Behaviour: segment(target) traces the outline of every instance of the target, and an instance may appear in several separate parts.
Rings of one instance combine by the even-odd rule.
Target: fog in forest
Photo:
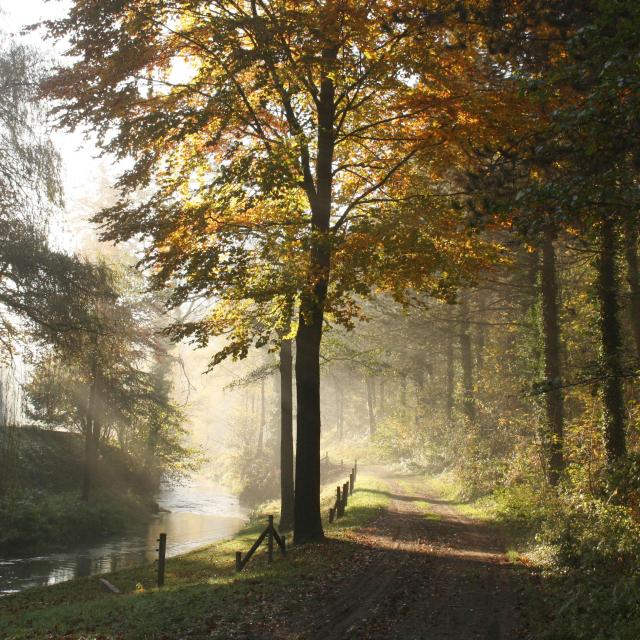
[[[638,640],[640,631],[640,3],[630,0],[462,0],[0,0],[0,639],[178,640]]]

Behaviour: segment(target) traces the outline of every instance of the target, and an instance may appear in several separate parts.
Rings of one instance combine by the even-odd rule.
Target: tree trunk
[[[561,386],[562,378],[560,347],[560,330],[558,310],[558,288],[556,270],[556,259],[554,247],[554,229],[549,225],[545,230],[542,251],[541,293],[542,301],[544,352],[546,387],[545,401],[546,405],[547,433],[549,452],[549,481],[552,486],[557,486],[564,469],[563,442],[564,400]]]
[[[316,172],[316,185],[314,190],[306,178],[306,190],[311,210],[310,258],[306,283],[300,297],[300,309],[298,329],[296,337],[296,359],[297,429],[294,522],[294,543],[301,543],[324,539],[320,509],[320,442],[321,426],[320,403],[320,346],[322,337],[324,310],[330,274],[330,223],[332,196],[333,159],[335,139],[334,127],[335,113],[335,89],[331,74],[337,54],[337,49],[328,48],[322,51],[323,66],[318,107],[318,126]]]
[[[452,320],[452,308],[448,304],[447,309],[446,353],[446,417],[448,426],[451,427],[453,423],[453,418],[455,383],[455,379],[454,340],[454,328]]]
[[[638,264],[638,254],[637,250],[638,240],[638,220],[636,216],[628,214],[625,218],[625,255],[627,266],[627,274],[630,290],[630,302],[629,307],[630,319],[634,338],[636,357],[640,361],[640,276]]]
[[[613,466],[626,452],[625,419],[625,410],[622,385],[621,340],[621,331],[618,313],[619,297],[619,287],[616,270],[617,246],[615,223],[611,217],[604,215],[600,228],[600,241],[598,267],[598,295],[600,306],[600,323],[603,377],[604,431],[605,448],[609,467]]]
[[[375,396],[373,387],[374,385],[374,379],[367,375],[365,382],[366,382],[367,404],[368,412],[369,428],[370,436],[374,435],[376,431],[376,422],[374,406],[375,406]]]
[[[319,363],[323,311],[318,302],[307,299],[301,306],[306,307],[308,314],[301,313],[296,339],[296,363],[297,428],[295,484],[294,529],[294,539],[297,544],[324,538],[320,512],[320,438],[321,428],[320,405],[320,367]],[[324,304],[324,294],[322,300]]]
[[[260,400],[260,422],[258,439],[257,446],[257,455],[261,454],[263,449],[264,443],[264,434],[266,417],[265,402],[265,381],[263,377],[261,381]]]
[[[470,331],[469,312],[467,300],[463,297],[460,303],[460,337],[461,359],[463,374],[463,400],[462,404],[463,412],[470,424],[474,425],[476,421],[476,413],[473,386],[473,367],[472,348]]]
[[[480,377],[484,366],[484,353],[486,338],[486,327],[484,323],[486,319],[487,304],[486,303],[486,293],[481,290],[478,293],[478,312],[477,314],[478,322],[476,326],[476,366],[478,373]]]
[[[293,362],[292,357],[292,340],[283,340],[281,344],[279,365],[280,373],[281,436],[280,441],[281,502],[280,519],[280,529],[290,529],[293,525],[294,501],[294,469],[293,446],[293,406],[292,373]]]
[[[94,458],[93,451],[93,421],[90,419],[85,422],[85,436],[84,459],[83,478],[81,498],[84,502],[88,501],[92,490],[94,468],[93,463]]]
[[[93,488],[97,459],[96,423],[98,384],[97,352],[97,337],[91,364],[91,384],[87,399],[85,417],[85,454],[83,474],[83,481],[81,497],[83,501],[88,501]]]

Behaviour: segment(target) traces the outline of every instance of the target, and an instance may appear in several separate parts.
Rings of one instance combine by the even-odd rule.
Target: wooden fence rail
[[[253,555],[266,538],[267,540],[267,548],[268,562],[271,563],[273,561],[274,539],[277,544],[282,555],[286,555],[286,538],[278,533],[274,525],[274,519],[272,514],[268,518],[268,526],[262,532],[249,550],[244,556],[241,551],[236,551],[235,566],[237,572],[241,572]]]

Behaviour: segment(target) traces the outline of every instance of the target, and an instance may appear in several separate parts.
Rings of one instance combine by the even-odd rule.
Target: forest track
[[[311,622],[314,632],[304,637],[313,640],[381,639],[390,640],[514,640],[527,637],[520,614],[520,596],[514,567],[508,562],[496,528],[488,523],[462,516],[451,504],[423,490],[414,491],[420,484],[418,478],[375,469],[390,486],[391,502],[374,523],[358,532],[358,542],[362,547],[363,559],[354,558],[353,571],[343,571],[344,577],[336,582],[330,594],[323,594],[322,603],[313,614]]]

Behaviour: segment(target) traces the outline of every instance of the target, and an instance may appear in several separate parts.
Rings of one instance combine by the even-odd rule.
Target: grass
[[[410,478],[412,479],[399,480],[398,483],[400,485],[407,495],[413,495],[424,489],[425,485],[425,478]],[[441,516],[433,512],[431,503],[426,500],[418,499],[413,498],[412,501],[412,505],[422,513],[424,514],[425,518],[436,521],[441,520]]]
[[[290,548],[286,558],[277,557],[272,565],[267,564],[264,552],[259,551],[241,574],[234,572],[234,554],[236,550],[247,550],[265,525],[264,516],[255,520],[232,539],[167,560],[165,588],[154,588],[155,570],[153,565],[119,571],[105,576],[124,593],[115,595],[105,591],[97,577],[79,579],[45,588],[36,588],[0,599],[0,637],[10,640],[66,637],[65,638],[107,639],[231,638],[241,634],[244,624],[268,626],[282,624],[287,617],[287,609],[299,588],[319,580],[333,570],[345,567],[358,546],[353,534],[357,528],[373,521],[389,501],[386,483],[364,475],[358,478],[358,487],[351,498],[344,518],[331,525],[326,524],[327,543]],[[333,499],[333,488],[323,492],[323,514],[327,514]]]
[[[491,521],[496,520],[496,506],[495,499],[491,496],[483,496],[472,499],[465,498],[463,486],[452,473],[446,472],[436,475],[426,475],[421,477],[419,481],[420,488],[434,495],[445,501],[461,515],[478,520]]]

